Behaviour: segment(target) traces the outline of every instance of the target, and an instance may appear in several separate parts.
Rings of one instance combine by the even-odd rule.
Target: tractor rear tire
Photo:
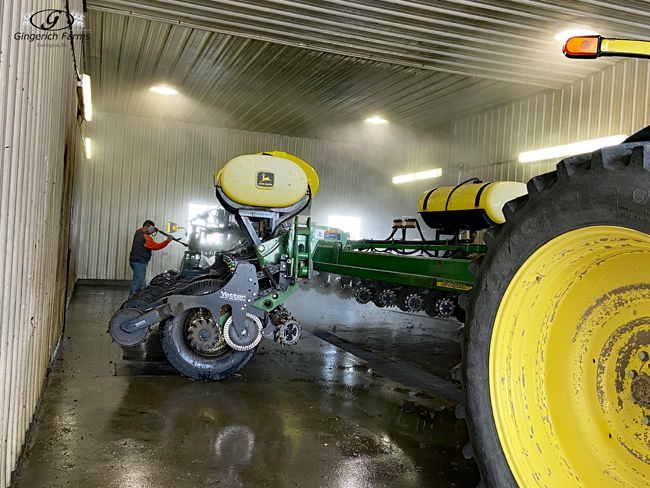
[[[630,401],[632,370],[640,371],[650,346],[650,143],[629,143],[562,160],[555,171],[535,177],[528,182],[528,194],[504,205],[505,224],[486,232],[487,254],[469,267],[474,276],[474,288],[460,299],[467,313],[463,343],[462,382],[467,401],[456,412],[467,421],[471,443],[463,452],[477,461],[485,488],[640,486],[650,487],[650,429],[641,423],[647,418],[638,402]]]

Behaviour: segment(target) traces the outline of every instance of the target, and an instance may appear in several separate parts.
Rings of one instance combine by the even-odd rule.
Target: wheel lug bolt
[[[637,375],[637,371],[633,370],[630,370],[628,373],[628,377],[632,379],[636,377]]]
[[[650,425],[650,417],[646,416],[644,416],[642,420],[642,423],[645,425]]]
[[[640,359],[643,361],[647,361],[649,357],[648,353],[645,351],[643,351],[638,354],[639,359]]]

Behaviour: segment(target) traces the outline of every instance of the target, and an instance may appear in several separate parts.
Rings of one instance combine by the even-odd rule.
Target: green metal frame
[[[313,266],[315,270],[380,281],[425,288],[446,290],[458,293],[471,289],[473,282],[473,278],[468,269],[471,259],[438,258],[425,256],[408,256],[383,252],[367,252],[355,250],[353,246],[344,249],[341,245],[321,243],[316,250],[314,257]],[[459,246],[443,245],[427,245],[426,250],[433,251],[456,250]],[[482,246],[465,246],[464,252],[482,252]],[[418,247],[411,245],[394,245],[392,249],[411,250]]]
[[[273,310],[280,305],[290,296],[298,290],[299,286],[297,282],[289,286],[287,290],[283,291],[278,291],[274,293],[258,299],[252,302],[252,306],[257,308],[268,312]]]
[[[454,255],[479,255],[485,252],[485,246],[475,245],[459,245],[450,241],[441,241],[437,243],[406,243],[392,240],[383,242],[367,241],[347,241],[346,234],[338,229],[312,225],[310,217],[302,226],[296,217],[288,233],[258,245],[255,249],[261,265],[280,264],[284,255],[288,255],[286,277],[292,279],[292,284],[284,291],[276,290],[254,301],[251,305],[267,312],[272,311],[298,290],[298,279],[310,279],[313,270],[422,288],[437,289],[455,293],[461,293],[470,289],[474,282],[468,269],[472,259],[454,258]],[[413,256],[398,253],[424,251],[437,254],[441,252],[451,253],[451,257]]]
[[[337,229],[311,225],[311,218],[302,227],[296,217],[289,234],[277,239],[286,238],[286,247],[273,241],[263,244],[266,249],[279,248],[274,257],[273,262],[279,262],[279,249],[290,256],[288,275],[295,279],[311,277],[312,270],[321,271],[372,280],[383,281],[398,284],[461,293],[470,289],[473,284],[473,278],[468,269],[472,259],[453,257],[461,254],[465,256],[469,254],[480,255],[486,252],[485,246],[470,244],[460,245],[451,241],[436,243],[405,243],[395,240],[379,243],[362,240],[348,242],[344,233]],[[442,252],[451,253],[451,257],[409,256],[398,252],[425,251],[436,254]]]

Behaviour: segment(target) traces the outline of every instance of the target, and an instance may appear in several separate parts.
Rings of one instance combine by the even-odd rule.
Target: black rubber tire
[[[517,488],[517,484],[508,465],[498,438],[492,411],[489,384],[489,365],[490,345],[494,321],[504,293],[517,271],[536,250],[554,238],[570,231],[590,226],[603,225],[626,227],[650,234],[650,221],[647,217],[650,203],[650,143],[630,143],[603,149],[592,153],[565,159],[557,165],[557,171],[537,176],[528,182],[528,195],[509,202],[504,207],[506,223],[487,232],[484,239],[489,249],[483,259],[475,260],[469,268],[475,279],[472,291],[461,296],[461,304],[467,311],[463,344],[462,381],[467,403],[458,407],[458,417],[466,419],[472,446],[466,446],[465,453],[475,458],[481,472],[483,484],[486,488]]]
[[[140,310],[144,310],[150,305],[149,301],[136,297],[132,297],[127,300],[121,305],[120,309],[129,308],[135,308]]]
[[[444,296],[444,293],[438,290],[432,289],[425,297],[424,311],[428,316],[433,317],[438,317],[438,314],[436,304],[437,301]]]
[[[196,380],[222,380],[236,373],[248,363],[255,353],[257,347],[250,350],[241,352],[230,349],[219,357],[204,356],[193,350],[187,343],[185,337],[186,322],[192,310],[185,312],[178,316],[161,323],[160,334],[162,348],[169,362],[181,373]]]
[[[419,289],[415,287],[406,286],[402,286],[400,290],[397,293],[397,300],[396,305],[401,311],[406,312],[410,312],[405,302],[406,297],[412,293],[416,293]]]
[[[458,305],[457,305],[453,315],[458,321],[464,324],[464,323],[466,319],[466,314],[464,309]]]

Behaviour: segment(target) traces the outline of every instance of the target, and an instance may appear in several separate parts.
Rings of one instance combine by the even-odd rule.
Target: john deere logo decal
[[[257,172],[257,187],[262,188],[274,188],[274,174],[270,172]]]

